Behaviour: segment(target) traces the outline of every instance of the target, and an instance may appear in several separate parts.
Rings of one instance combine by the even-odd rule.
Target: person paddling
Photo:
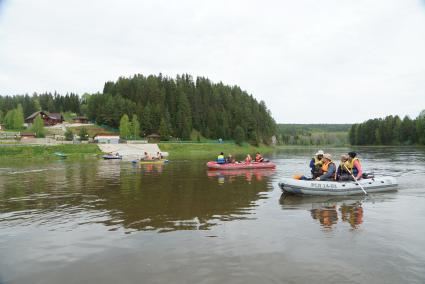
[[[332,158],[331,154],[327,153],[326,152],[323,156],[323,164],[321,168],[323,174],[315,179],[318,181],[334,181],[336,177],[336,168],[335,164],[332,160]]]
[[[348,181],[352,179],[351,176],[350,172],[347,169],[347,168],[349,164],[348,160],[349,156],[346,154],[342,154],[341,157],[340,165],[338,166],[337,173],[337,180],[340,181]]]
[[[360,161],[356,156],[357,156],[357,153],[355,152],[349,152],[348,155],[348,162],[347,167],[350,173],[351,173],[355,176],[357,180],[361,179],[362,177],[363,172],[362,171],[362,167]]]
[[[321,167],[322,167],[323,162],[322,158],[323,159],[324,152],[323,150],[319,150],[310,161],[310,163],[309,165],[311,170],[312,178],[314,179],[322,175]]]

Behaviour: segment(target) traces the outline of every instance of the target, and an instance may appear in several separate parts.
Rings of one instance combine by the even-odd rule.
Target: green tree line
[[[425,145],[425,109],[417,118],[413,119],[407,116],[402,119],[398,116],[388,116],[383,119],[381,118],[368,120],[362,123],[352,125],[352,126],[349,132],[349,140],[352,145]]]
[[[317,145],[315,146],[324,145],[342,146],[348,144],[348,132],[351,126],[350,124],[278,124],[278,140],[279,144],[288,145],[295,145],[306,146]]]

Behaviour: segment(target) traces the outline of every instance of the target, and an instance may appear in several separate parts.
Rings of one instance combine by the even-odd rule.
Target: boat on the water
[[[328,196],[336,196],[357,195],[364,194],[359,184],[369,193],[373,193],[391,191],[396,191],[398,188],[397,180],[393,177],[385,176],[377,177],[359,180],[358,182],[350,181],[345,182],[333,181],[300,180],[289,178],[283,178],[279,185],[283,192],[288,194],[305,195]]]
[[[62,158],[67,158],[68,155],[65,154],[61,152],[55,152],[54,155],[55,155]]]
[[[207,167],[212,170],[230,170],[251,169],[273,169],[277,166],[274,163],[270,162],[255,162],[247,163],[243,162],[241,163],[229,163],[221,164],[214,161],[210,161],[207,163]]]
[[[102,158],[106,160],[121,159],[122,159],[122,156],[120,155],[114,155],[106,154],[108,155],[103,155]]]
[[[169,162],[170,161],[166,159],[163,159],[159,160],[133,160],[132,163],[135,164],[164,164]]]

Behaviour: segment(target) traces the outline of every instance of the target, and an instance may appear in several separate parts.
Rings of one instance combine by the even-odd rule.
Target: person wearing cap
[[[322,159],[324,154],[324,151],[323,150],[319,150],[311,160],[310,163],[311,172],[313,179],[317,178],[318,176],[322,175],[321,168],[323,163]]]
[[[316,180],[321,181],[334,181],[336,178],[336,168],[335,164],[332,160],[332,158],[331,154],[327,153],[326,152],[323,156],[323,163],[321,169],[323,174],[320,176],[316,178]]]
[[[337,169],[336,179],[340,181],[347,181],[352,179],[350,173],[347,168],[348,168],[349,164],[348,160],[349,156],[347,154],[343,154],[342,156],[341,154],[341,160],[339,165]]]
[[[363,172],[362,171],[362,167],[360,161],[356,156],[357,156],[357,153],[355,152],[349,152],[348,155],[349,156],[348,159],[347,167],[349,171],[349,173],[351,173],[355,176],[357,180],[361,179],[362,177]]]

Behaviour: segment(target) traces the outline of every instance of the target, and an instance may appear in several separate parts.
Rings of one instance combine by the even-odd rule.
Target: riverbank
[[[58,152],[63,153],[67,155],[69,159],[79,158],[83,158],[92,157],[103,153],[96,144],[62,144],[60,145],[47,145],[49,146],[41,145],[4,145],[0,147],[0,157],[3,159],[33,159],[54,160],[59,158],[53,153]]]
[[[263,153],[268,153],[272,152],[276,149],[270,146],[262,145],[255,147],[251,145],[245,145],[241,146],[231,143],[227,144],[227,143],[222,144],[216,143],[159,143],[158,145],[162,152],[169,152],[170,159],[181,158],[207,158],[214,159],[221,151],[226,155],[230,154],[238,156],[241,160],[247,153],[253,155],[257,152]]]

